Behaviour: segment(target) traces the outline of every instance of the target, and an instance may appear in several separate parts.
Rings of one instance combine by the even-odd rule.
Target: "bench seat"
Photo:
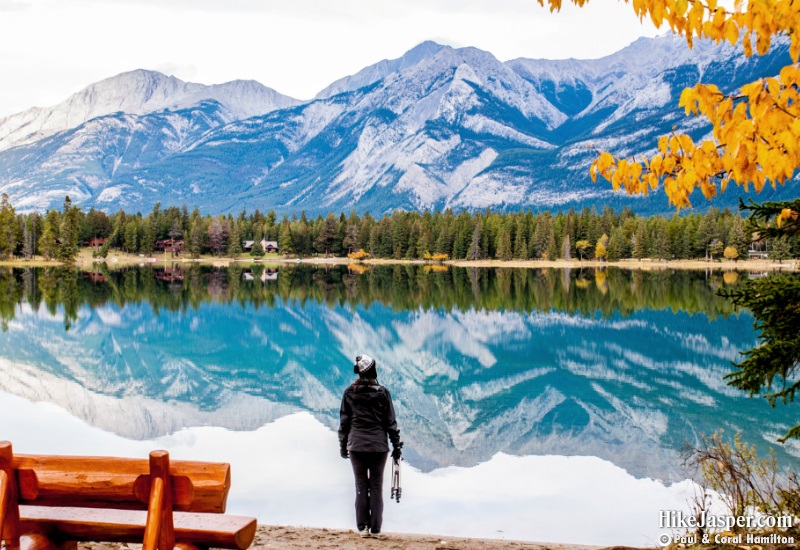
[[[97,541],[141,543],[144,535],[147,511],[92,508],[61,507],[26,505],[20,505],[20,524],[23,532],[43,534],[61,540]],[[184,512],[174,512],[175,541],[182,543],[189,543],[202,547],[213,547],[246,550],[254,540],[256,529],[256,520],[250,517]]]

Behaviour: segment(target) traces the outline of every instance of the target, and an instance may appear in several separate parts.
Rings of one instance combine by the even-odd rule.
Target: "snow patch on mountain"
[[[447,204],[453,208],[483,209],[489,207],[500,205],[506,206],[522,204],[528,192],[528,187],[530,182],[513,180],[499,177],[493,174],[484,174],[474,178],[455,196]]]
[[[538,149],[553,149],[557,147],[543,140],[532,137],[525,134],[482,115],[475,115],[473,116],[467,116],[463,123],[464,127],[481,134],[487,134],[517,142]]]

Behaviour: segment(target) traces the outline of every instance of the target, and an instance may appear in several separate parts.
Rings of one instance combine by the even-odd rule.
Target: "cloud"
[[[395,58],[427,39],[456,47],[472,46],[490,52],[502,60],[524,57],[550,58],[595,57],[615,52],[642,35],[657,35],[647,23],[643,26],[628,5],[591,3],[582,10],[567,4],[557,16],[530,0],[499,0],[489,3],[479,0],[273,0],[77,0],[0,0],[5,30],[0,35],[0,74],[13,85],[0,89],[0,116],[37,106],[54,105],[85,86],[118,73],[135,69],[154,69],[190,81],[211,84],[238,79],[253,79],[292,97],[308,99],[334,81],[381,60]]]
[[[30,2],[26,2],[15,0],[0,0],[0,12],[17,12],[27,10],[32,7]]]
[[[146,5],[177,12],[189,10],[199,12],[252,13],[267,13],[300,16],[307,19],[328,18],[337,16],[360,17],[389,17],[422,11],[429,13],[470,14],[491,14],[506,15],[514,13],[525,13],[544,9],[529,0],[496,0],[489,5],[483,0],[386,0],[379,2],[372,0],[338,0],[334,2],[327,0],[227,0],[223,2],[216,0],[172,0],[168,3],[160,0],[81,0],[86,4]]]

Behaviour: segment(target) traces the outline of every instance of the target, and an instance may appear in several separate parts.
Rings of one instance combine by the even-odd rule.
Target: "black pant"
[[[368,527],[372,533],[379,533],[381,529],[383,509],[383,499],[382,486],[385,466],[389,452],[364,452],[350,451],[350,460],[354,472],[356,489],[356,498],[355,503],[357,526],[360,531]]]

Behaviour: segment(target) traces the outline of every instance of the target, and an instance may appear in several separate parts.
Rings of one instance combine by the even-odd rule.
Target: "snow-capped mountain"
[[[176,110],[167,110],[139,116],[121,113],[92,119],[78,127],[38,141],[34,146],[13,148],[2,153],[3,160],[0,166],[0,174],[12,174],[16,171],[25,172],[39,183],[16,200],[15,204],[23,210],[47,207],[63,199],[64,193],[80,203],[91,201],[101,207],[117,201],[126,189],[107,184],[125,173],[154,164],[171,155],[184,151],[213,129],[224,125],[235,117],[217,101],[207,100],[194,106]],[[140,194],[135,189],[127,188],[128,200]],[[171,190],[161,187],[160,191],[167,200]]]
[[[83,106],[73,128],[0,152],[0,190],[9,194],[13,204],[29,209],[60,205],[66,193],[83,205],[148,211],[157,200],[165,205],[186,203],[214,213],[252,209],[316,213],[354,209],[380,214],[395,209],[486,209],[555,208],[602,204],[627,205],[641,211],[668,211],[663,194],[645,198],[614,195],[607,184],[591,185],[587,170],[597,148],[628,156],[653,150],[659,136],[676,128],[699,138],[710,129],[676,108],[681,89],[699,80],[731,90],[755,78],[775,74],[789,61],[787,44],[777,43],[766,57],[745,58],[736,47],[699,42],[690,50],[680,38],[667,36],[640,40],[613,55],[597,60],[546,60],[518,59],[504,63],[489,53],[473,48],[453,48],[426,41],[399,58],[380,62],[328,86],[311,102],[301,103],[284,97],[259,103],[253,97],[267,98],[241,83],[231,83],[212,98],[212,87],[196,87],[162,75],[147,86],[147,72],[131,73],[124,80],[139,83],[114,86],[110,93],[100,82],[68,100]],[[736,192],[728,192],[716,204],[736,202]],[[128,139],[148,147],[125,148]]]
[[[34,107],[23,112],[0,119],[0,150],[19,145],[31,143],[61,131],[74,128],[96,117],[118,112],[129,114],[142,115],[168,109],[179,109],[195,105],[204,100],[215,100],[222,104],[230,114],[232,120],[246,118],[297,104],[298,100],[283,95],[254,81],[240,80],[210,86],[188,82],[153,71],[137,70],[117,75],[93,84],[74,94],[58,105],[44,108]]]

